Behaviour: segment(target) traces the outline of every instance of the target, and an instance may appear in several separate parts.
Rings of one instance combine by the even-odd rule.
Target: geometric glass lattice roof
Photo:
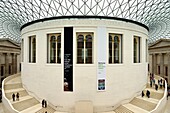
[[[155,42],[157,39],[164,38],[170,38],[170,1],[166,0],[1,0],[0,3],[0,36],[2,37],[9,38],[17,42],[20,42],[21,38],[20,37],[20,30],[21,26],[29,22],[35,21],[35,20],[47,18],[51,17],[68,16],[96,16],[115,17],[128,19],[142,23],[149,27],[149,43]]]

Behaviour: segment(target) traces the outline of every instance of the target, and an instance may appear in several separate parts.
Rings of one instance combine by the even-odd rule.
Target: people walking
[[[45,103],[45,100],[43,98],[42,102],[42,106],[44,109],[45,105],[44,107]]]
[[[142,92],[142,97],[145,95],[143,91]]]
[[[13,101],[15,101],[15,94],[13,92],[12,97]]]
[[[47,108],[47,101],[45,99],[44,103],[44,107]]]
[[[19,93],[17,92],[16,96],[16,100],[19,101]]]
[[[147,90],[146,94],[149,99],[150,97],[150,92],[151,91]]]

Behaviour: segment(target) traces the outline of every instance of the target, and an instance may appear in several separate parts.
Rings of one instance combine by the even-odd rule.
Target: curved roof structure
[[[1,0],[0,3],[0,36],[2,37],[9,38],[15,41],[20,42],[20,28],[26,23],[41,19],[53,17],[68,16],[95,16],[114,17],[123,18],[139,22],[149,27],[149,43],[155,42],[157,39],[162,38],[170,38],[170,1],[168,0]]]

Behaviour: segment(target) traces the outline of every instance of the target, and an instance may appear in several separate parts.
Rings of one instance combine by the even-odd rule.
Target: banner
[[[106,79],[105,81],[106,75],[106,55],[107,51],[106,53],[107,45],[107,36],[106,27],[98,27],[97,30],[97,41],[98,39],[97,48],[98,51],[96,52],[98,53],[97,58],[98,56],[97,63],[97,90],[100,91],[105,91],[106,89]]]

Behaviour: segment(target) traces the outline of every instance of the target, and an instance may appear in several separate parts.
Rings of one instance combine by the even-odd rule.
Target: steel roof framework
[[[0,3],[0,35],[6,38],[9,38],[17,42],[20,42],[20,30],[21,26],[29,22],[31,22],[37,20],[51,17],[68,16],[96,16],[115,17],[128,19],[142,23],[149,27],[149,43],[155,42],[157,39],[164,38],[170,38],[170,1],[168,0],[1,0]]]

